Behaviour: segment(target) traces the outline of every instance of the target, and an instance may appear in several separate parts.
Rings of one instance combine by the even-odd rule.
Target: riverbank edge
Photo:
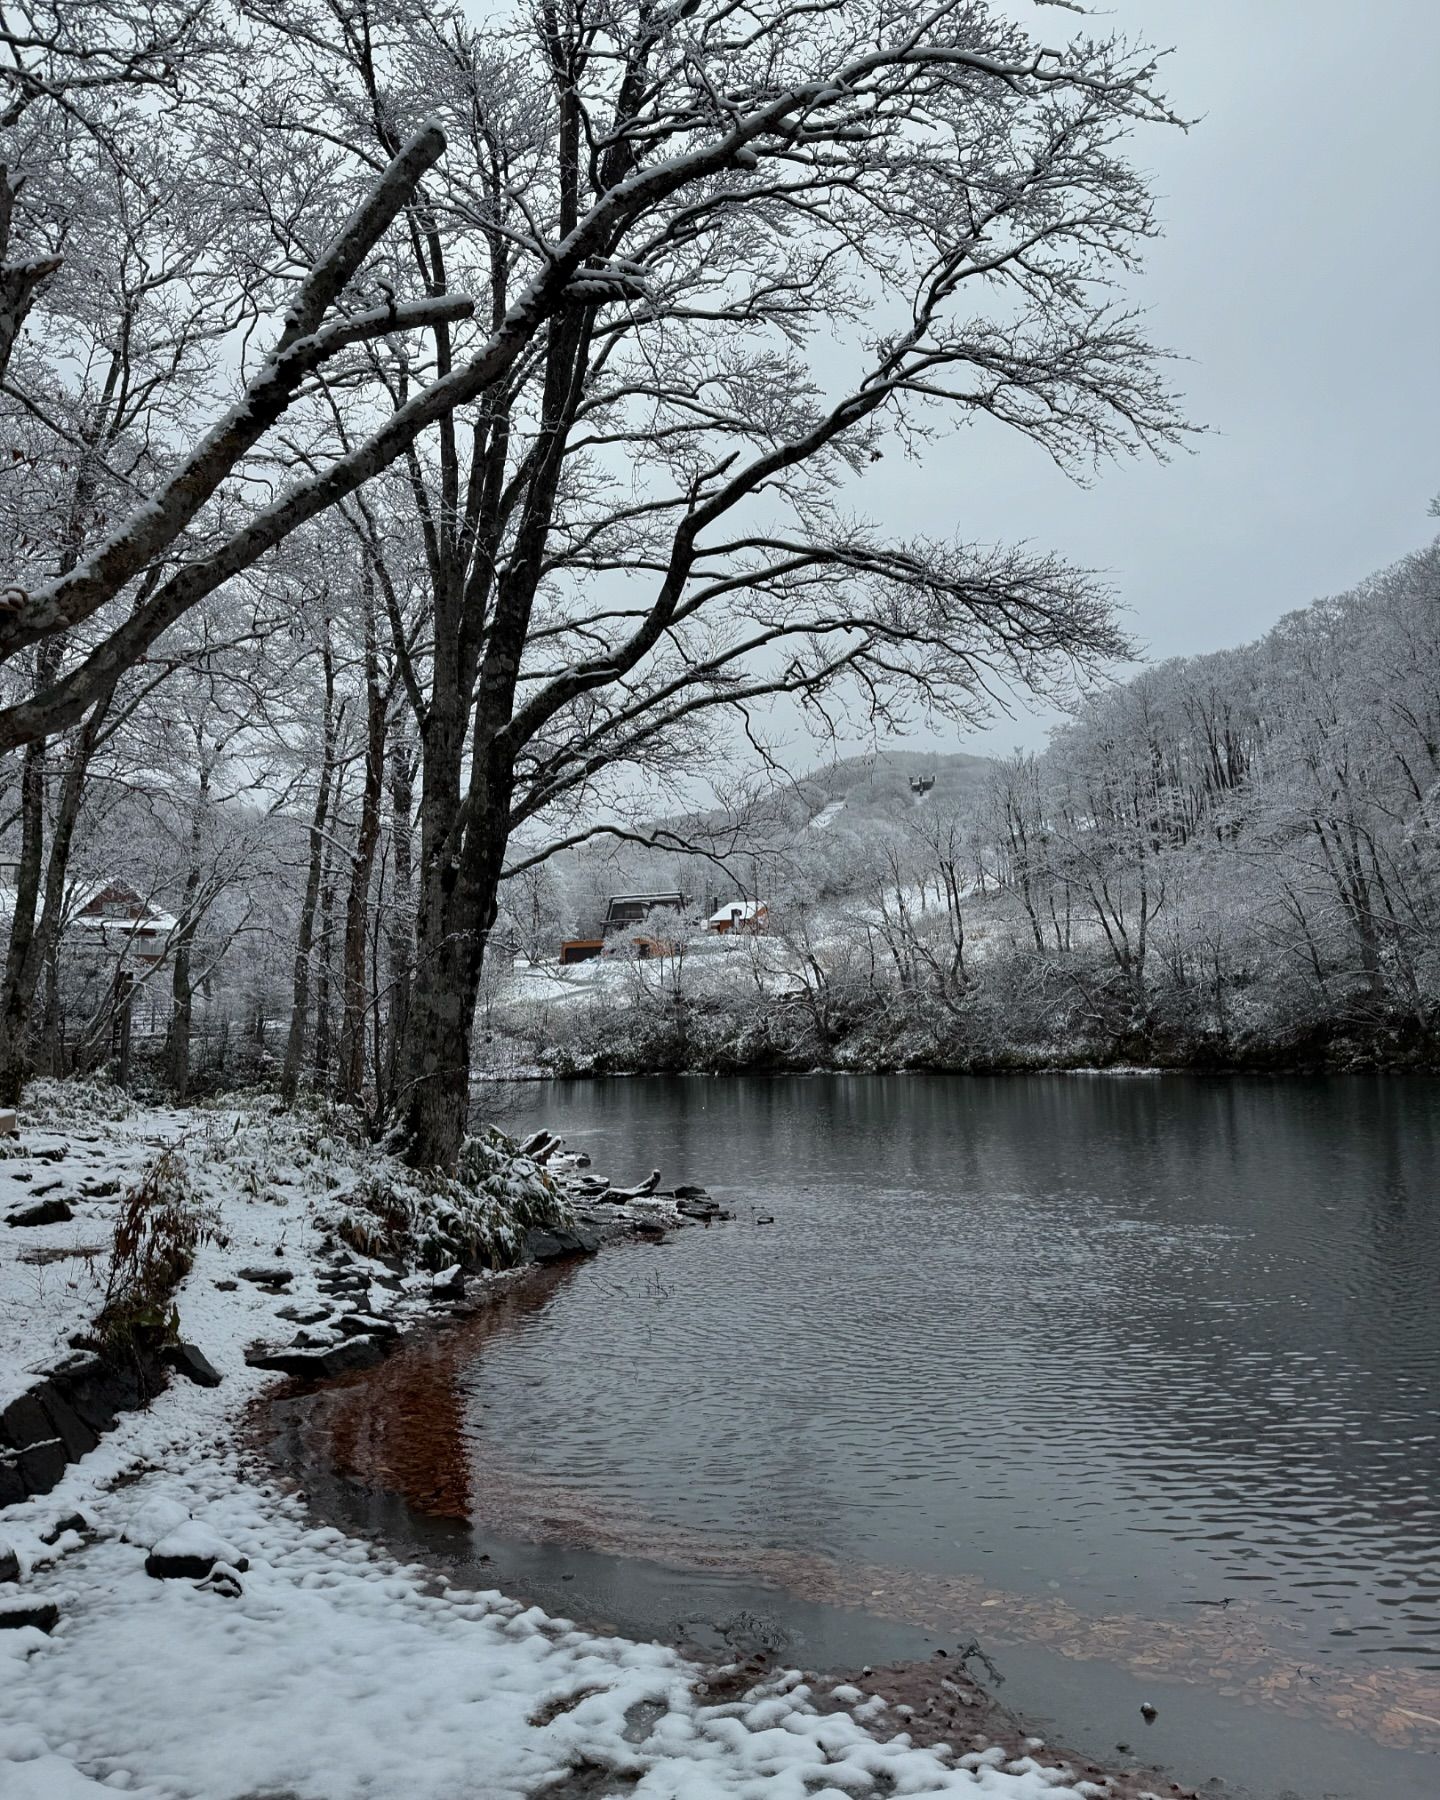
[[[256,1269],[242,1266],[261,1254],[261,1240],[284,1239],[289,1229],[267,1209],[283,1205],[293,1224],[309,1214],[302,1196],[256,1195],[233,1200],[217,1245],[205,1247],[177,1291],[186,1335],[214,1354],[218,1379],[174,1379],[139,1408],[122,1414],[91,1450],[69,1462],[53,1486],[0,1510],[0,1533],[16,1546],[18,1592],[25,1602],[36,1599],[49,1615],[0,1633],[0,1649],[16,1655],[21,1663],[50,1650],[50,1633],[61,1627],[54,1643],[61,1651],[86,1629],[85,1602],[111,1600],[85,1553],[93,1547],[108,1553],[120,1540],[141,1544],[132,1521],[118,1515],[112,1502],[120,1495],[123,1515],[131,1481],[141,1480],[201,1447],[243,1476],[255,1467],[243,1424],[254,1408],[278,1398],[273,1369],[252,1354],[257,1347],[252,1328],[260,1295],[289,1297],[336,1280],[348,1285],[361,1275],[368,1292],[353,1308],[373,1325],[383,1316],[368,1279],[394,1280],[394,1266],[337,1243],[312,1215],[284,1252],[285,1273],[279,1289],[256,1281]],[[359,1374],[367,1361],[378,1361],[423,1332],[441,1332],[536,1278],[554,1256],[536,1257],[505,1271],[443,1271],[439,1279],[449,1296],[436,1296],[436,1279],[425,1275],[426,1294],[400,1297],[391,1332],[363,1330],[339,1347],[364,1352],[336,1373],[318,1354],[307,1375],[285,1375],[289,1386],[321,1386]],[[1025,1768],[1063,1770],[1081,1783],[1076,1791],[1121,1800],[1153,1791],[1154,1774],[1139,1788],[1129,1771],[1075,1778],[1075,1768],[1094,1769],[1089,1759],[1047,1751],[1003,1714],[981,1707],[981,1691],[975,1687],[977,1717],[967,1717],[968,1734],[976,1746],[966,1768],[971,1768],[982,1743],[981,1764],[1021,1786]],[[894,1713],[879,1697],[870,1697],[868,1713],[855,1711],[855,1693],[846,1698],[844,1681],[829,1679],[813,1692],[797,1669],[783,1675],[800,1704],[822,1715],[844,1715],[855,1731],[877,1736],[877,1742],[912,1742],[921,1749],[949,1746],[958,1774],[964,1752],[945,1735],[917,1726],[900,1701]],[[669,1195],[615,1189],[619,1206],[606,1218],[588,1180],[589,1191],[575,1196],[580,1227],[594,1232],[594,1244],[562,1245],[560,1256],[575,1248],[589,1254],[637,1235],[655,1235],[655,1228],[674,1229],[689,1221]],[[709,1665],[690,1653],[685,1660],[697,1676],[697,1704],[741,1704],[773,1691],[772,1670],[747,1670],[720,1663]],[[247,1560],[220,1543],[209,1555],[209,1570],[172,1571],[225,1596],[231,1581],[242,1592]],[[9,1744],[0,1744],[0,1767],[16,1772],[45,1767],[45,1779],[62,1780],[49,1750],[41,1757],[25,1745],[19,1760],[10,1759]],[[79,1612],[69,1611],[77,1590],[48,1578],[63,1563],[74,1580],[76,1567],[90,1592],[79,1597]],[[160,1115],[137,1112],[130,1125],[133,1136],[160,1123]],[[98,1785],[67,1759],[64,1778],[89,1789]],[[564,1782],[544,1785],[551,1800],[564,1800],[570,1788]],[[186,1116],[170,1112],[166,1129],[184,1133]],[[147,1544],[146,1578],[158,1572],[149,1565],[158,1553],[158,1544]],[[344,1533],[359,1552],[372,1553],[364,1538]],[[238,1287],[252,1306],[248,1315],[234,1304]],[[207,1530],[199,1507],[190,1522]],[[727,1678],[734,1684],[734,1701],[722,1685]],[[163,1139],[153,1135],[145,1140],[159,1148]],[[581,1783],[575,1795],[595,1791]],[[521,1616],[528,1610],[505,1600]],[[239,1409],[229,1400],[238,1389]],[[644,1213],[637,1221],[626,1210]],[[328,1287],[332,1301],[339,1287]]]
[[[1183,1074],[1222,1077],[1302,1077],[1360,1075],[1434,1077],[1440,1074],[1440,1038],[1412,1026],[1363,1036],[1321,1031],[1297,1040],[1224,1046],[1170,1042],[1139,1035],[1087,1050],[1052,1050],[1035,1045],[982,1053],[936,1046],[932,1051],[889,1052],[872,1046],[836,1047],[828,1054],[789,1050],[766,1043],[747,1050],[737,1041],[712,1044],[704,1055],[632,1055],[613,1047],[578,1054],[563,1044],[533,1047],[528,1060],[477,1068],[476,1082],[601,1079],[626,1076],[699,1076],[887,1075],[910,1074],[971,1076]]]
[[[916,1744],[993,1755],[997,1768],[1024,1761],[1076,1782],[1094,1784],[1097,1800],[1200,1800],[1199,1790],[1175,1781],[1159,1765],[1108,1765],[1104,1756],[1049,1742],[977,1679],[965,1662],[940,1651],[928,1661],[830,1671],[799,1670],[817,1711],[854,1716],[856,1704],[878,1697],[885,1705],[865,1723],[906,1733]],[[319,1521],[354,1536],[350,1527],[327,1514],[313,1499],[300,1460],[280,1452],[274,1415],[277,1407],[365,1381],[367,1370],[318,1379],[292,1378],[252,1399],[239,1424],[247,1450]],[[549,1277],[554,1265],[532,1262],[488,1275],[451,1308],[448,1317],[415,1320],[387,1350],[387,1356],[420,1347],[481,1317]],[[734,1662],[694,1645],[674,1646],[697,1670],[696,1694],[719,1702],[739,1701],[749,1689],[787,1671],[782,1660],[765,1654]],[[581,1215],[600,1238],[595,1255],[636,1243],[661,1244],[664,1239],[624,1218],[598,1219]],[[448,1558],[410,1544],[391,1543],[382,1536],[379,1542],[392,1554],[445,1571]],[[602,1635],[624,1637],[602,1623],[580,1617],[581,1626]],[[679,1215],[667,1229],[682,1229],[707,1222]],[[547,1800],[567,1800],[564,1786],[546,1790]],[[1217,1800],[1224,1800],[1225,1790],[1212,1785],[1207,1791]],[[530,1602],[522,1583],[512,1597]]]

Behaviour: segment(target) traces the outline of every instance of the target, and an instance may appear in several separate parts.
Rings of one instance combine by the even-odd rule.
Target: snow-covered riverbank
[[[370,1175],[405,1187],[393,1164],[258,1106],[198,1112],[135,1111],[92,1092],[66,1117],[64,1095],[53,1090],[0,1169],[0,1218],[22,1210],[52,1180],[71,1217],[40,1225],[0,1225],[0,1409],[12,1402],[97,1313],[126,1191],[158,1155],[179,1152],[204,1223],[193,1265],[176,1294],[180,1337],[199,1346],[222,1380],[211,1387],[178,1377],[144,1409],[127,1413],[49,1491],[0,1510],[0,1544],[13,1547],[18,1580],[0,1584],[0,1609],[25,1607],[41,1621],[0,1631],[0,1790],[8,1800],[65,1800],[105,1790],[184,1800],[462,1800],[519,1795],[708,1797],[984,1793],[1006,1800],[1105,1795],[1116,1790],[999,1750],[916,1745],[881,1702],[857,1692],[841,1712],[818,1707],[798,1672],[783,1673],[725,1704],[702,1692],[708,1672],[661,1646],[593,1634],[492,1592],[469,1592],[310,1520],[300,1498],[282,1492],[242,1447],[241,1416],[281,1377],[246,1360],[259,1342],[324,1356],[443,1313],[456,1303],[456,1277],[407,1274],[344,1247]],[[535,1165],[495,1166],[475,1202],[490,1233],[511,1231],[506,1208],[536,1205]],[[434,1226],[435,1206],[408,1226]]]

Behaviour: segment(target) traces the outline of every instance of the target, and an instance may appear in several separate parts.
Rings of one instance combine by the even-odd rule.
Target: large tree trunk
[[[387,705],[379,680],[373,601],[368,592],[365,619],[365,669],[367,704],[366,750],[360,820],[347,895],[342,961],[343,1009],[339,1061],[339,1084],[341,1097],[359,1106],[363,1101],[365,1074],[366,951],[369,898],[380,825]]]
[[[27,746],[22,773],[22,839],[15,908],[0,995],[0,1104],[16,1106],[31,1068],[30,1041],[33,1006],[40,974],[57,949],[63,916],[70,854],[91,758],[110,697],[107,693],[87,719],[72,744],[54,813],[47,857],[44,844],[47,759],[44,741]],[[57,668],[62,648],[56,639],[41,648],[39,680],[50,661]]]
[[[309,866],[299,922],[293,970],[292,1010],[281,1079],[281,1095],[284,1105],[294,1105],[304,1064],[308,1026],[310,967],[314,944],[314,928],[322,877],[326,832],[336,756],[336,722],[334,716],[334,670],[328,633],[323,648],[325,679],[325,703],[322,760],[309,838]]]
[[[172,972],[172,1006],[169,1049],[171,1087],[176,1099],[182,1101],[187,1098],[190,1073],[193,1008],[193,986],[191,976],[191,951],[189,943],[176,947]]]
[[[412,819],[413,797],[411,751],[408,734],[397,729],[393,736],[390,753],[391,844],[393,868],[393,892],[387,934],[388,987],[386,1073],[387,1092],[393,1096],[398,1078],[411,990],[415,928],[412,859]]]
[[[322,871],[319,908],[320,922],[316,992],[316,1025],[314,1047],[314,1064],[316,1079],[323,1085],[328,1082],[332,1050],[331,996],[335,886],[331,871],[330,859],[327,853]]]
[[[44,840],[46,746],[43,741],[26,747],[21,778],[21,841],[15,900],[3,980],[3,1000],[0,1004],[0,1103],[12,1107],[18,1103],[29,1069],[29,1027],[34,994],[45,951],[36,930]]]
[[[425,820],[427,852],[422,861],[416,959],[397,1100],[406,1157],[417,1167],[451,1167],[464,1137],[469,1108],[471,1038],[487,939],[497,914],[499,887],[508,839],[509,780],[497,785],[493,774],[472,777],[467,826],[459,852]]]

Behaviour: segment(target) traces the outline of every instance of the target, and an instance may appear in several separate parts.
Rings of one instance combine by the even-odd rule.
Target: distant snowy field
[[[132,1178],[159,1146],[185,1139],[193,1174],[223,1240],[204,1244],[179,1296],[182,1336],[199,1344],[224,1376],[218,1389],[176,1381],[144,1412],[131,1413],[47,1495],[0,1511],[0,1541],[14,1547],[23,1578],[0,1594],[58,1603],[61,1619],[51,1636],[33,1626],[0,1631],[0,1794],[7,1800],[75,1800],[112,1791],[175,1800],[480,1800],[573,1793],[695,1800],[854,1800],[854,1796],[984,1794],[1003,1800],[1098,1798],[1110,1790],[993,1750],[960,1758],[883,1731],[882,1703],[856,1694],[850,1713],[820,1713],[793,1671],[734,1704],[708,1704],[694,1689],[703,1672],[664,1647],[591,1634],[492,1592],[460,1591],[439,1575],[308,1521],[303,1506],[257,1470],[237,1442],[238,1418],[275,1378],[244,1364],[247,1343],[277,1333],[277,1304],[320,1301],[321,1201],[343,1158],[298,1152],[295,1124],[256,1113],[189,1115],[152,1110],[34,1134],[26,1150],[72,1145],[60,1166],[14,1157],[0,1164],[0,1213],[34,1190],[38,1168],[65,1167],[69,1188]],[[5,1321],[0,1386],[10,1395],[94,1309],[95,1277],[54,1275],[74,1259],[21,1263],[21,1251],[104,1243],[107,1204],[78,1199],[72,1223],[22,1229],[0,1225],[0,1309]],[[147,1575],[146,1551],[165,1540],[209,1542],[237,1576],[219,1585]],[[280,1251],[293,1276],[285,1295],[266,1294],[236,1273]],[[420,1288],[386,1300],[392,1311],[425,1310]],[[44,1539],[73,1514],[87,1527]]]

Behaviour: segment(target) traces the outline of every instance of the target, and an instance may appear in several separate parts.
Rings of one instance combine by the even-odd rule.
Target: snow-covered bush
[[[337,1196],[331,1207],[337,1235],[363,1253],[396,1255],[408,1262],[437,1270],[458,1262],[503,1268],[520,1258],[527,1229],[572,1223],[572,1210],[550,1175],[500,1132],[492,1130],[481,1137],[469,1137],[463,1142],[454,1176],[438,1171],[417,1172],[394,1158],[375,1153],[361,1181],[347,1193]]]
[[[63,1079],[36,1077],[26,1084],[23,1100],[23,1120],[27,1127],[60,1131],[72,1129],[78,1122],[117,1121],[131,1116],[136,1111],[136,1102],[129,1092],[101,1075]]]
[[[439,1268],[458,1262],[503,1268],[519,1258],[528,1228],[570,1223],[571,1208],[548,1173],[497,1130],[465,1140],[454,1174],[415,1170],[385,1148],[369,1141],[356,1114],[338,1106],[301,1107],[289,1113],[232,1097],[201,1109],[202,1126],[188,1139],[192,1158],[211,1183],[223,1183],[257,1201],[281,1200],[281,1188],[313,1192],[316,1223],[362,1254],[393,1257],[409,1265]]]
[[[172,1297],[191,1266],[198,1245],[216,1230],[213,1220],[196,1195],[189,1166],[180,1145],[170,1145],[161,1150],[122,1197],[106,1277],[103,1303],[96,1321],[97,1330],[111,1350],[127,1349],[139,1340],[158,1341],[173,1337],[179,1325]]]

